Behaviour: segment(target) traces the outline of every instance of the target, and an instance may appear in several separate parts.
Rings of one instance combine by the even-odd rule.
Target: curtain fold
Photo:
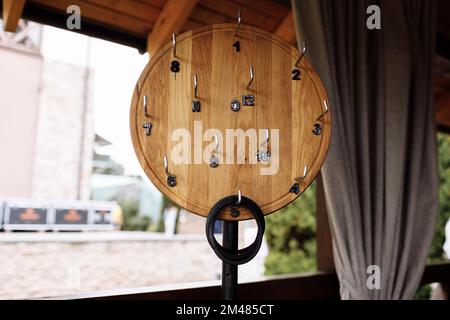
[[[320,75],[329,95],[333,121],[333,130],[330,148],[322,173],[333,240],[334,258],[343,299],[412,299],[419,284],[426,261],[427,252],[432,239],[438,203],[438,184],[436,138],[432,89],[432,76],[434,55],[435,15],[434,1],[424,0],[338,0],[292,0],[298,43],[306,42],[307,56]],[[366,26],[368,5],[377,4],[381,10],[381,29],[369,30]],[[368,289],[367,281],[372,273],[367,270],[370,265],[380,266],[381,289]]]

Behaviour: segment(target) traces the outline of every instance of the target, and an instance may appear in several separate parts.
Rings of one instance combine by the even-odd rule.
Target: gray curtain
[[[328,91],[333,119],[333,128],[331,146],[322,172],[333,241],[334,258],[343,299],[412,299],[419,284],[426,261],[427,252],[433,235],[438,202],[438,192],[436,138],[431,81],[433,67],[435,23],[434,1],[426,0],[371,0],[292,0],[298,41],[306,41],[307,56],[320,75]],[[381,9],[381,30],[370,30],[366,27],[367,7],[376,3]],[[381,273],[381,289],[368,289],[367,281],[372,272],[366,273],[370,265],[379,265]]]

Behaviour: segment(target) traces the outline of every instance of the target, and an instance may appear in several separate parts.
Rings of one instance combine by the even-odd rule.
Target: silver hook
[[[148,113],[147,105],[148,105],[147,95],[144,95],[143,98],[144,109],[145,115],[146,117],[150,117]]]
[[[297,177],[295,180],[296,182],[300,182],[301,180],[305,179],[305,178],[307,174],[307,169],[308,169],[306,165],[304,167],[303,175],[301,177]]]
[[[294,67],[298,67],[298,65],[303,58],[306,52],[306,44],[304,40],[302,43],[302,50],[300,55],[296,62],[295,61]]]
[[[209,159],[210,164],[209,162],[210,167],[215,168],[219,165],[219,159],[216,155],[216,154],[218,151],[219,146],[219,142],[218,135],[216,134],[214,134],[215,146],[214,150],[211,153],[211,155]]]
[[[239,36],[238,35],[239,29],[240,31],[241,19],[240,10],[238,10],[237,26],[236,32],[235,33],[235,37]]]
[[[167,158],[168,157],[164,156],[164,163],[165,173],[168,175],[170,175],[168,171],[168,163]]]
[[[165,172],[167,176],[167,182],[168,186],[173,187],[175,187],[177,184],[176,176],[170,174],[168,170],[168,163],[167,158],[168,157],[164,156],[164,164]]]
[[[266,138],[260,145],[262,147],[263,145],[267,145],[269,141],[269,129],[264,129]]]
[[[250,80],[247,86],[247,90],[249,90],[254,78],[254,73],[253,66],[251,66],[250,69]]]
[[[176,57],[176,34],[174,33],[172,33],[172,37],[173,53],[173,57]]]
[[[198,98],[197,94],[198,86],[197,75],[195,74],[193,78],[194,82],[194,96],[196,100]]]
[[[323,101],[323,102],[325,109],[326,110],[323,110],[321,114],[320,114],[316,120],[319,121],[327,112],[328,114],[328,106],[326,100]]]
[[[241,192],[242,191],[238,190],[238,201],[236,203],[237,206],[241,204],[242,197]]]
[[[219,142],[218,135],[216,134],[214,134],[215,145],[214,156],[218,150],[219,146]]]
[[[266,139],[259,144],[259,145],[262,149],[257,151],[256,155],[257,159],[257,161],[269,162],[271,157],[271,153],[269,150],[269,145],[268,147],[269,139],[269,129],[264,129]],[[265,147],[262,146],[266,145],[265,146]]]

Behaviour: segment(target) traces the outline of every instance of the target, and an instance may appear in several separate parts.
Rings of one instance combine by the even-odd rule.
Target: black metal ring
[[[244,206],[248,208],[254,217],[258,228],[257,236],[252,244],[245,248],[234,252],[221,246],[214,237],[214,227],[217,216],[221,210],[227,206],[236,204],[238,197],[236,194],[222,199],[215,204],[209,213],[206,223],[206,234],[208,242],[218,257],[223,261],[230,264],[237,265],[246,263],[256,256],[261,246],[265,227],[265,221],[263,213],[257,204],[252,200],[245,197],[241,197],[241,206]]]

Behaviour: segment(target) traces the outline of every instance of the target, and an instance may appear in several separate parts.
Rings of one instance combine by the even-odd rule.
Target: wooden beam
[[[82,22],[81,30],[77,30],[77,32],[84,33],[86,25],[98,25],[108,29],[141,37],[145,43],[146,37],[150,31],[153,24],[156,18],[152,21],[150,18],[152,14],[149,9],[149,19],[145,20],[130,13],[122,12],[123,7],[117,8],[113,6],[102,7],[92,2],[68,0],[34,0],[25,7],[25,12],[29,10],[30,7],[45,9],[50,12],[53,12],[53,16],[59,14],[58,19],[64,19],[64,26],[68,16],[66,12],[68,6],[75,4],[79,6],[81,10]],[[139,6],[140,10],[146,10],[146,8]]]
[[[319,272],[309,273],[272,276],[266,276],[254,281],[241,283],[239,284],[238,295],[239,299],[256,300],[304,300],[302,299],[311,300],[315,299],[334,300],[339,299],[339,283],[335,273]],[[107,300],[188,300],[221,299],[221,289],[219,281],[206,281],[204,282],[186,283],[175,285],[165,285],[130,289],[116,290],[97,292],[81,293],[63,296],[44,298],[54,300],[76,300],[85,299],[94,300],[98,299]]]
[[[438,75],[435,75],[433,79],[433,86],[435,105],[436,115],[436,119],[437,125],[439,130],[445,132],[450,132],[450,74],[442,74]]]
[[[285,17],[281,23],[280,23],[275,32],[276,35],[282,38],[288,42],[293,45],[296,43],[296,34],[294,20],[293,13],[291,10]]]
[[[258,300],[280,300],[322,299],[334,300],[339,298],[339,284],[337,276],[334,272],[316,272],[309,273],[273,276],[266,276],[260,279],[250,282],[246,282],[239,284],[239,299]],[[219,281],[207,281],[201,282],[177,284],[115,290],[79,293],[69,295],[44,298],[40,300],[79,300],[84,299],[97,300],[173,300],[220,299],[220,285]],[[450,281],[450,262],[444,262],[444,263],[426,266],[421,279],[421,285],[433,283],[446,283],[448,288]]]
[[[179,31],[187,20],[190,14],[197,2],[197,0],[168,0],[165,6],[156,21],[150,33],[147,38],[147,50],[151,56],[167,42],[170,41],[170,35]]]
[[[25,3],[25,0],[3,0],[3,19],[4,31],[12,32],[16,31],[19,20],[22,14]]]

